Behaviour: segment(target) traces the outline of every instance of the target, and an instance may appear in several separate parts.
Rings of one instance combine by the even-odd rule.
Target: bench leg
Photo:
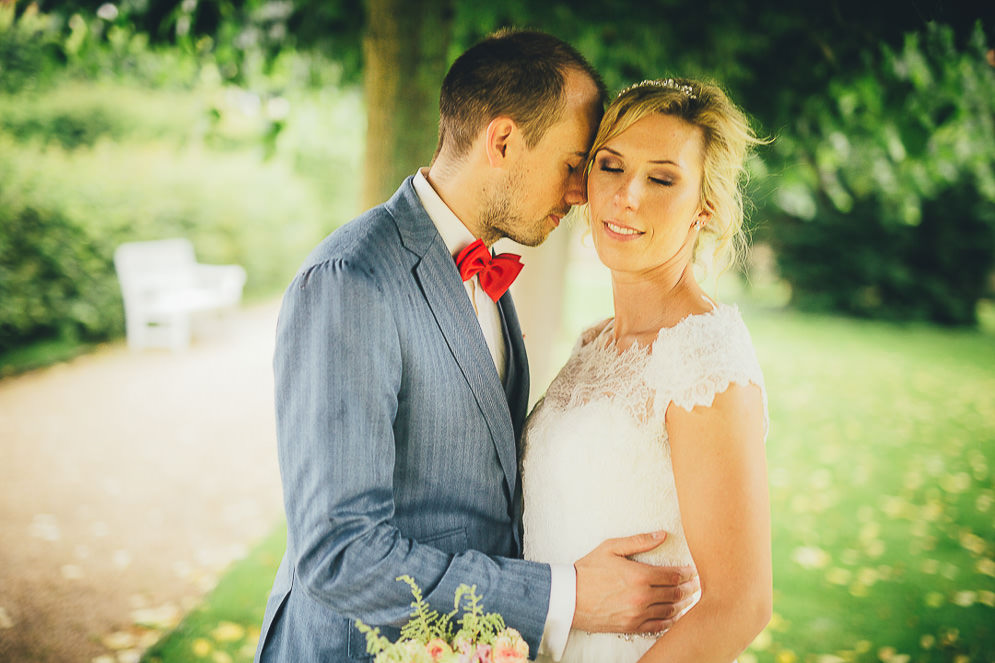
[[[144,317],[132,316],[126,319],[126,333],[128,347],[133,350],[139,350],[152,347],[165,347],[177,351],[188,348],[191,340],[191,317],[189,313],[176,313],[163,318],[154,320]]]
[[[168,334],[167,341],[168,345],[172,350],[177,351],[185,349],[189,346],[191,338],[191,315],[188,313],[178,313],[170,317],[168,325]]]

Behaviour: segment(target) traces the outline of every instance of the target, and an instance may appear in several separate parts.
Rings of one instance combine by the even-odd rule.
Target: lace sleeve
[[[589,344],[601,334],[612,319],[608,317],[584,329],[579,336],[573,348],[572,353]]]
[[[716,395],[726,390],[731,383],[759,385],[763,394],[765,430],[768,426],[767,399],[763,376],[747,329],[736,307],[721,306],[711,313],[691,317],[675,328],[663,330],[654,344],[650,361],[647,365],[646,381],[654,390],[654,417],[662,420],[671,402],[689,410],[696,406],[710,406]]]

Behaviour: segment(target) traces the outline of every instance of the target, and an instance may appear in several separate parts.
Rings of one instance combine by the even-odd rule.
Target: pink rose
[[[527,660],[529,652],[529,647],[517,630],[510,628],[506,628],[503,632],[496,637],[494,642],[493,663],[514,663]]]
[[[492,663],[524,663],[527,659],[527,655],[512,647],[496,645],[493,650]]]
[[[431,657],[433,661],[437,661],[445,654],[450,654],[454,652],[445,641],[439,638],[435,638],[427,643],[425,647],[427,652]]]
[[[484,644],[479,644],[476,648],[476,660],[480,663],[493,663],[492,658],[492,649],[490,645]]]
[[[465,635],[457,635],[453,642],[453,648],[464,654],[468,654],[473,652],[474,646],[470,638]]]

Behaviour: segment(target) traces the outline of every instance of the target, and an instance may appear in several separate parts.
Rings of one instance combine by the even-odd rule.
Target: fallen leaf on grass
[[[791,558],[804,569],[819,569],[824,567],[829,563],[830,559],[829,555],[823,550],[815,546],[804,546],[795,549]]]
[[[181,615],[181,610],[174,604],[168,603],[159,607],[151,608],[142,608],[131,611],[133,623],[155,629],[166,630],[174,628],[179,622]]]
[[[977,596],[975,592],[971,591],[960,591],[955,594],[951,601],[954,604],[963,607],[971,607],[975,602]]]
[[[245,637],[246,632],[244,627],[238,624],[231,622],[224,621],[219,623],[217,627],[212,630],[211,634],[215,641],[220,642],[233,642],[241,639]]]
[[[192,644],[192,649],[194,654],[199,657],[205,657],[210,654],[213,648],[210,642],[204,638],[196,638]]]
[[[977,572],[990,576],[995,577],[995,561],[988,558],[983,558],[978,561],[976,566]]]
[[[851,572],[848,570],[836,567],[829,570],[826,575],[826,580],[832,584],[843,586],[847,585],[850,583],[852,576]]]
[[[101,643],[107,648],[115,651],[129,649],[135,646],[136,640],[134,635],[125,631],[119,631],[106,635],[101,639]]]

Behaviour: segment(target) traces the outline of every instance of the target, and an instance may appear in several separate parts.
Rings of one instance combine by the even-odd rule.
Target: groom
[[[410,613],[411,593],[396,577],[412,575],[435,610],[449,612],[459,583],[475,584],[487,610],[497,612],[522,633],[534,656],[541,646],[558,658],[571,627],[592,631],[656,631],[667,626],[691,589],[685,571],[641,565],[624,557],[659,545],[660,535],[648,534],[605,542],[573,566],[523,562],[520,529],[521,490],[517,447],[526,414],[529,381],[522,335],[504,275],[517,271],[514,258],[503,258],[487,269],[490,251],[472,248],[478,238],[488,247],[502,236],[533,247],[543,241],[571,207],[584,202],[583,164],[604,106],[604,87],[590,65],[570,46],[542,32],[503,32],[471,48],[454,63],[442,84],[439,146],[431,167],[409,177],[391,199],[337,230],[315,249],[286,292],[281,312],[274,360],[278,447],[288,527],[287,548],[266,607],[256,660],[290,663],[365,660],[366,639],[353,625],[358,617],[393,639]]]

